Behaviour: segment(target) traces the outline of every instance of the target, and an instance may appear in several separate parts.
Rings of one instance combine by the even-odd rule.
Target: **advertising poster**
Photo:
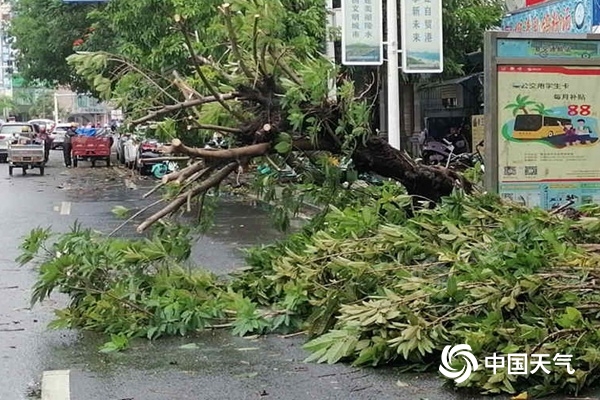
[[[342,64],[347,65],[383,65],[383,36],[382,13],[382,0],[342,0],[341,5],[341,10],[343,18],[342,25]]]
[[[577,205],[593,202],[600,202],[600,145],[598,141],[600,96],[600,67],[532,66],[504,66],[498,66],[498,99],[499,145],[498,149],[499,171],[499,191],[502,196],[529,206],[537,206],[547,209],[555,208],[571,200]]]
[[[401,0],[401,28],[402,50],[402,73],[443,73],[443,50],[442,19],[442,0]]]

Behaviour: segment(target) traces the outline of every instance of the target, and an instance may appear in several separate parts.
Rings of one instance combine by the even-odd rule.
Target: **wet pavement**
[[[153,181],[139,179],[123,169],[98,167],[92,170],[86,162],[80,168],[67,170],[61,167],[60,152],[53,152],[45,177],[41,177],[34,171],[24,177],[18,172],[9,179],[6,165],[0,165],[0,227],[3,233],[0,260],[0,374],[0,400],[27,399],[46,370],[69,370],[71,400],[82,400],[289,399],[426,399],[430,400],[479,399],[483,397],[459,395],[444,387],[434,374],[400,374],[394,369],[355,369],[343,364],[331,365],[304,364],[302,360],[308,355],[301,348],[305,338],[300,336],[247,338],[234,337],[227,331],[209,331],[192,338],[175,338],[135,342],[132,348],[123,353],[103,354],[96,350],[106,339],[99,335],[69,331],[53,331],[46,328],[54,308],[63,305],[64,299],[57,296],[32,310],[28,308],[31,288],[35,275],[32,266],[19,268],[14,261],[22,237],[36,226],[52,226],[55,231],[66,231],[75,221],[108,233],[123,222],[110,211],[119,204],[136,211],[153,200],[139,200]],[[233,201],[219,209],[212,232],[198,239],[193,252],[196,262],[223,275],[244,265],[239,248],[271,241],[280,236],[270,225],[266,213],[249,202]],[[120,235],[135,235],[134,226],[128,226]]]

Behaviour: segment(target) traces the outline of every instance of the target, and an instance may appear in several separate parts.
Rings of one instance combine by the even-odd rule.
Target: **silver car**
[[[7,162],[8,152],[8,147],[9,143],[13,138],[13,134],[0,133],[0,163],[5,163]]]
[[[26,123],[13,122],[3,124],[0,128],[0,163],[6,163],[8,156],[8,151],[9,143],[19,137],[21,133],[26,132],[30,133],[36,131],[33,125]]]
[[[54,128],[54,129],[50,135],[52,139],[52,149],[62,148],[67,130],[71,127],[71,123],[58,123]]]

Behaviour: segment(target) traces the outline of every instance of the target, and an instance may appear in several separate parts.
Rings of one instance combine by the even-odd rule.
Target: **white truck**
[[[40,175],[44,176],[45,162],[45,147],[44,142],[39,143],[35,143],[33,133],[29,134],[22,133],[19,137],[10,143],[9,142],[8,149],[9,175],[12,176],[14,168],[21,168],[25,176],[27,169],[32,169],[39,168]]]

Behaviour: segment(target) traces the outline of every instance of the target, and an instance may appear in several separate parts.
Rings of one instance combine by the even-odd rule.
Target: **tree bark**
[[[456,172],[439,167],[416,164],[407,154],[390,146],[385,140],[374,136],[366,142],[365,146],[358,149],[353,156],[353,160],[358,170],[364,172],[373,172],[384,177],[395,179],[406,187],[408,194],[420,197],[425,200],[430,200],[435,203],[439,202],[442,197],[450,195],[455,188],[460,187],[470,194],[472,190],[472,185]]]

